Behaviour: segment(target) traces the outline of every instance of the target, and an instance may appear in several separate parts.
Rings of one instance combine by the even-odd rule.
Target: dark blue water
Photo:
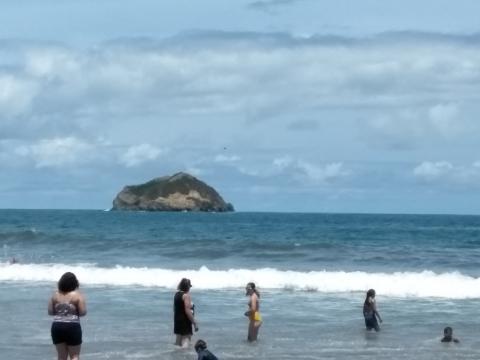
[[[4,248],[4,257],[15,256],[27,263],[68,262],[94,262],[101,266],[125,265],[132,266],[156,266],[160,264],[176,269],[206,265],[217,270],[235,267],[272,267],[285,270],[309,270],[414,271],[427,269],[435,271],[457,271],[478,277],[480,269],[480,216],[355,215],[247,213],[222,214],[79,211],[17,211],[0,210],[0,243]]]

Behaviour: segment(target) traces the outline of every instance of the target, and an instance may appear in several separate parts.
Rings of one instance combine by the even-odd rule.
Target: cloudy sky
[[[110,207],[112,199],[124,185],[140,183],[156,177],[184,170],[211,184],[240,211],[439,213],[480,214],[480,2],[473,0],[427,0],[421,1],[349,0],[205,0],[201,1],[114,0],[4,0],[0,9],[0,208],[37,208],[102,209]]]

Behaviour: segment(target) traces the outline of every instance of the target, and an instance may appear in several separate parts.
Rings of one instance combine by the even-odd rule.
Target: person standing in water
[[[53,322],[51,328],[51,335],[53,343],[57,349],[58,360],[67,360],[69,356],[71,360],[78,360],[80,357],[80,353],[82,341],[82,331],[79,318],[87,314],[85,298],[78,290],[79,283],[75,275],[70,272],[64,273],[58,282],[58,291],[53,294],[48,303],[48,314],[54,316]]]
[[[175,345],[181,346],[183,348],[187,348],[190,344],[192,333],[192,324],[197,332],[199,330],[193,314],[193,307],[189,291],[192,286],[189,279],[183,278],[178,285],[177,290],[178,290],[174,297],[174,333],[176,337]]]
[[[365,322],[366,329],[369,331],[373,329],[378,332],[380,329],[378,322],[383,323],[381,317],[377,310],[375,298],[376,293],[374,289],[367,290],[366,298],[364,302],[363,311]],[[377,320],[378,317],[378,321]]]
[[[260,300],[259,302],[260,295],[254,283],[251,282],[246,285],[246,296],[249,296],[249,300],[248,304],[249,310],[245,314],[249,319],[248,335],[247,339],[251,342],[256,341],[258,337],[258,333],[259,329],[262,324],[262,318],[259,311]]]

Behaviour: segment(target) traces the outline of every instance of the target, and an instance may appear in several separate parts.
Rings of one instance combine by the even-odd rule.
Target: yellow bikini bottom
[[[262,321],[262,318],[260,312],[256,311],[254,314],[253,319],[255,321]]]

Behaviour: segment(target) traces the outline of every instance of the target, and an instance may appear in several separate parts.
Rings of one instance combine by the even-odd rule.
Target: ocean
[[[75,272],[87,299],[88,314],[82,321],[84,340],[81,359],[143,359],[174,360],[197,359],[193,350],[179,350],[173,344],[173,298],[176,286],[183,276],[190,278],[193,286],[191,292],[200,329],[192,338],[206,340],[209,348],[220,359],[480,359],[480,216],[256,213],[166,213],[47,210],[0,210],[0,359],[57,359],[50,337],[51,318],[47,315],[47,301],[55,289],[59,277],[66,271]],[[264,322],[259,333],[259,342],[251,344],[246,341],[247,330],[245,284],[254,281],[261,294],[261,310]],[[380,333],[366,333],[362,313],[365,292],[370,288],[376,289],[378,309],[384,320]],[[452,326],[460,344],[445,344],[440,342],[444,326]],[[10,264],[12,257],[19,262]]]

